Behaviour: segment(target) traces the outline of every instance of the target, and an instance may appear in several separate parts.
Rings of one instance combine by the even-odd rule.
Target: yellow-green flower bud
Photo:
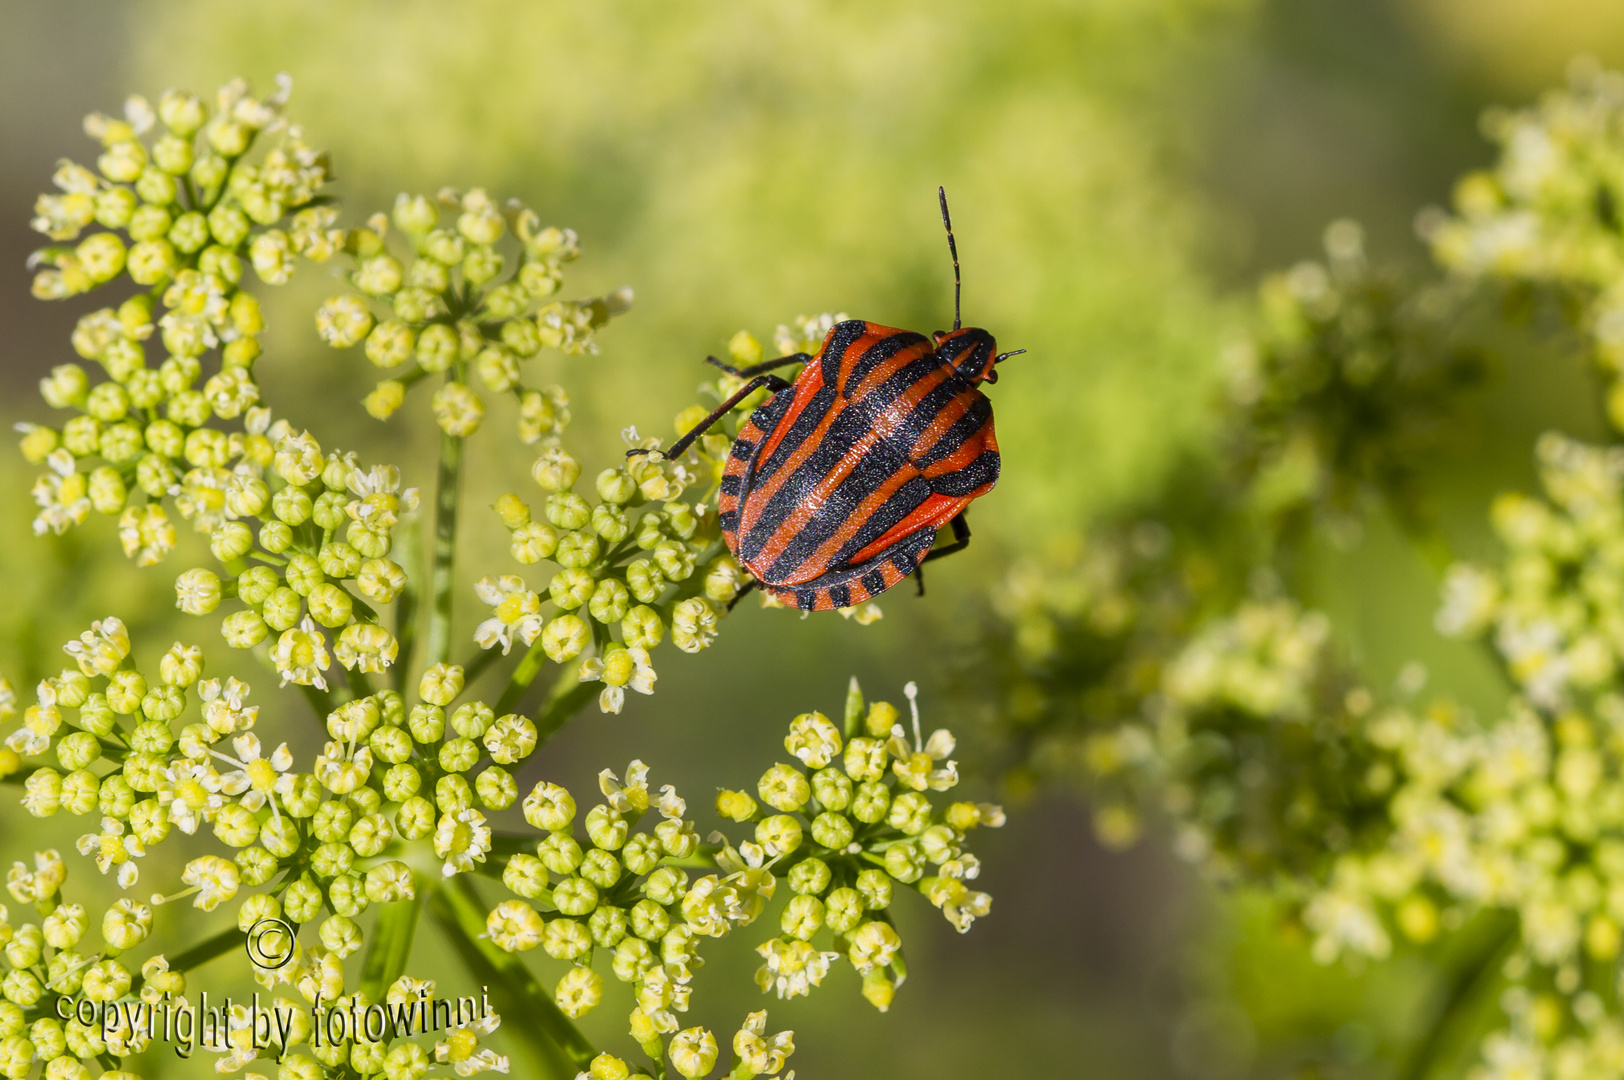
[[[612,578],[606,578],[597,582],[587,609],[594,620],[606,625],[624,620],[629,613],[630,603],[629,593],[624,585]],[[625,685],[624,680],[618,685]]]
[[[136,196],[126,188],[110,187],[97,192],[93,201],[94,221],[110,229],[126,228],[138,204]]]
[[[419,695],[422,700],[431,704],[442,707],[449,706],[462,691],[464,684],[464,670],[460,665],[437,663],[429,668],[422,676],[419,687]]]
[[[825,920],[825,904],[815,896],[802,894],[793,897],[787,906],[781,918],[781,928],[786,935],[803,940],[809,940],[823,927]]]
[[[715,1036],[705,1028],[694,1027],[680,1032],[672,1038],[668,1053],[674,1067],[678,1073],[687,1078],[696,1078],[706,1076],[715,1065],[719,1053]]]
[[[236,612],[228,616],[222,623],[222,634],[230,647],[242,649],[251,648],[264,640],[268,634],[267,624],[258,613],[248,610]]]
[[[373,327],[373,317],[363,301],[356,297],[346,295],[330,299],[319,308],[316,317],[317,331],[322,340],[336,348],[348,348],[364,340]]]
[[[547,782],[537,784],[525,799],[523,805],[524,817],[533,827],[556,832],[568,829],[576,814],[576,804],[567,790],[558,785]]]
[[[788,765],[780,763],[775,765],[764,774],[758,784],[758,792],[763,802],[784,813],[794,813],[804,807],[811,796],[811,788],[804,774]]]
[[[362,260],[353,278],[356,287],[371,296],[383,296],[394,292],[401,287],[403,276],[403,267],[397,259],[387,254],[379,254]]]
[[[211,234],[223,249],[234,249],[245,240],[251,228],[250,221],[240,208],[223,201],[210,212],[207,218]]]
[[[189,255],[201,250],[208,244],[210,237],[207,221],[201,213],[193,211],[180,215],[171,225],[166,235],[168,240],[181,252]]]
[[[425,236],[434,228],[438,220],[438,213],[433,203],[426,197],[419,195],[414,197],[401,193],[397,197],[392,214],[393,223],[403,231],[415,237]]]
[[[178,577],[176,583],[176,606],[186,614],[195,615],[205,615],[216,609],[221,599],[221,584],[218,575],[208,569],[196,568],[185,572]]]
[[[482,383],[490,390],[497,393],[505,393],[518,383],[520,376],[517,361],[511,352],[498,346],[490,346],[481,351],[475,362],[475,369]]]
[[[178,268],[178,257],[172,245],[167,240],[153,239],[136,243],[130,248],[126,260],[126,268],[131,279],[139,285],[148,286],[155,285],[174,274]]]
[[[416,335],[411,327],[397,319],[389,319],[375,326],[366,338],[366,354],[369,360],[378,367],[387,369],[397,367],[411,359],[416,346]]]
[[[817,895],[827,890],[832,878],[832,873],[827,863],[816,857],[805,859],[791,868],[787,877],[791,890],[798,895]]]
[[[530,508],[514,493],[501,495],[494,505],[494,509],[504,525],[511,530],[517,529],[531,521]]]
[[[532,477],[543,489],[554,492],[568,491],[578,481],[581,471],[581,465],[559,446],[553,445],[544,450],[532,467]],[[585,524],[586,517],[577,525],[564,527],[578,527]]]
[[[503,873],[503,885],[517,895],[529,899],[534,899],[547,889],[549,883],[548,872],[539,859],[529,854],[520,853],[511,857]]]
[[[738,822],[750,821],[757,813],[757,803],[747,792],[724,789],[718,792],[715,805],[718,815],[726,819]]]
[[[135,181],[134,188],[137,195],[145,202],[160,206],[168,206],[175,202],[178,190],[174,178],[160,166],[147,166]],[[188,160],[186,167],[177,171],[185,172],[191,164]]]
[[[769,817],[758,823],[755,831],[756,841],[760,844],[772,855],[779,855],[791,853],[801,845],[803,838],[802,828],[795,818],[782,814]]]
[[[351,617],[353,602],[349,594],[342,589],[329,583],[324,583],[311,590],[308,599],[311,616],[321,625],[331,628],[337,628],[345,625]]]
[[[620,849],[625,843],[629,832],[629,825],[620,813],[605,805],[599,805],[590,810],[584,823],[590,840],[599,848],[612,851]]]
[[[20,445],[23,457],[31,464],[42,464],[56,448],[59,441],[58,433],[49,428],[30,425],[25,429]]]
[[[444,432],[455,437],[467,437],[477,431],[482,422],[485,411],[483,401],[464,383],[452,381],[446,383],[436,390],[431,402],[436,421]]]
[[[638,605],[627,612],[622,624],[622,638],[628,648],[654,649],[664,637],[664,626],[657,612],[652,608],[645,605]]]
[[[427,371],[434,373],[446,371],[459,356],[459,339],[456,331],[450,327],[442,324],[435,324],[423,329],[417,340],[416,353],[419,364]]]
[[[292,546],[293,536],[291,528],[280,520],[272,520],[262,524],[259,536],[259,543],[268,553],[279,554],[285,552]]]
[[[539,334],[534,324],[526,318],[513,318],[503,324],[501,331],[501,339],[508,350],[517,356],[527,358],[534,355],[539,351],[541,344]]]
[[[572,875],[584,860],[584,854],[578,842],[567,833],[559,832],[547,837],[537,845],[538,856],[550,872],[564,876]]]
[[[392,603],[404,589],[406,582],[405,570],[391,560],[378,558],[368,560],[361,565],[357,578],[357,586],[366,598],[381,604]]]
[[[124,508],[128,494],[122,479],[117,471],[106,465],[91,471],[88,482],[88,493],[92,506],[99,512],[110,515],[120,512]]]
[[[404,402],[405,394],[405,384],[395,380],[385,380],[378,383],[374,390],[363,399],[364,409],[375,419],[386,420],[396,412]]]
[[[544,653],[556,663],[562,664],[577,657],[591,641],[591,632],[585,621],[573,614],[562,614],[548,623],[542,633],[541,641]]]
[[[728,342],[728,352],[735,366],[749,366],[760,362],[763,355],[762,345],[752,334],[745,330],[739,330]]]
[[[864,720],[864,727],[868,734],[874,738],[883,740],[888,737],[893,726],[898,723],[899,713],[895,706],[883,701],[877,701],[871,705]]]

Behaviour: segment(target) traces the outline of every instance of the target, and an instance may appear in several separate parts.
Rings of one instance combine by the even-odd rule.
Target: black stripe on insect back
[[[969,495],[974,491],[995,482],[999,478],[1000,460],[998,451],[986,450],[964,468],[935,478],[931,485],[937,493],[949,496],[960,497]]]
[[[854,361],[846,374],[841,387],[841,396],[850,398],[855,388],[859,386],[873,369],[909,347],[926,343],[926,339],[920,334],[907,331],[898,331],[874,343]]]
[[[846,353],[867,331],[867,323],[861,320],[846,320],[832,327],[818,358],[823,381],[830,386],[837,386],[840,367]]]
[[[832,586],[828,591],[831,603],[837,608],[844,608],[851,606],[851,591],[849,586],[843,585]]]

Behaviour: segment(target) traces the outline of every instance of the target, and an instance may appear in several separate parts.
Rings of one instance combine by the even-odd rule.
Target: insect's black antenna
[[[994,361],[995,364],[1014,356],[1026,353],[1027,349],[1018,349],[995,356]]]
[[[961,327],[960,308],[960,294],[961,290],[959,262],[956,250],[956,245],[950,220],[944,186],[938,188],[939,199],[943,223],[946,231],[953,263],[955,282],[955,315],[953,327],[954,331],[958,331]]]

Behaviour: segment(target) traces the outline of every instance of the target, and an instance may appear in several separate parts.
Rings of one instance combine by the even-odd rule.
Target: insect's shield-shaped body
[[[838,323],[792,385],[761,406],[741,428],[723,478],[719,505],[721,526],[728,546],[766,590],[804,610],[827,610],[859,604],[912,575],[931,550],[938,529],[959,516],[972,500],[990,491],[999,477],[999,458],[990,403],[976,385],[992,375],[997,356],[993,335],[974,327],[926,336],[858,320]]]

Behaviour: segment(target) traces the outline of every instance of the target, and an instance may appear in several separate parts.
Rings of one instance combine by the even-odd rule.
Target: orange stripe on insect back
[[[932,417],[931,422],[914,443],[909,456],[916,460],[928,456],[949,433],[952,427],[970,411],[975,401],[967,394],[958,394]]]
[[[927,478],[933,479],[951,474],[969,466],[987,449],[996,450],[996,443],[990,443],[991,418],[984,425],[949,454],[931,463],[924,471]]]

